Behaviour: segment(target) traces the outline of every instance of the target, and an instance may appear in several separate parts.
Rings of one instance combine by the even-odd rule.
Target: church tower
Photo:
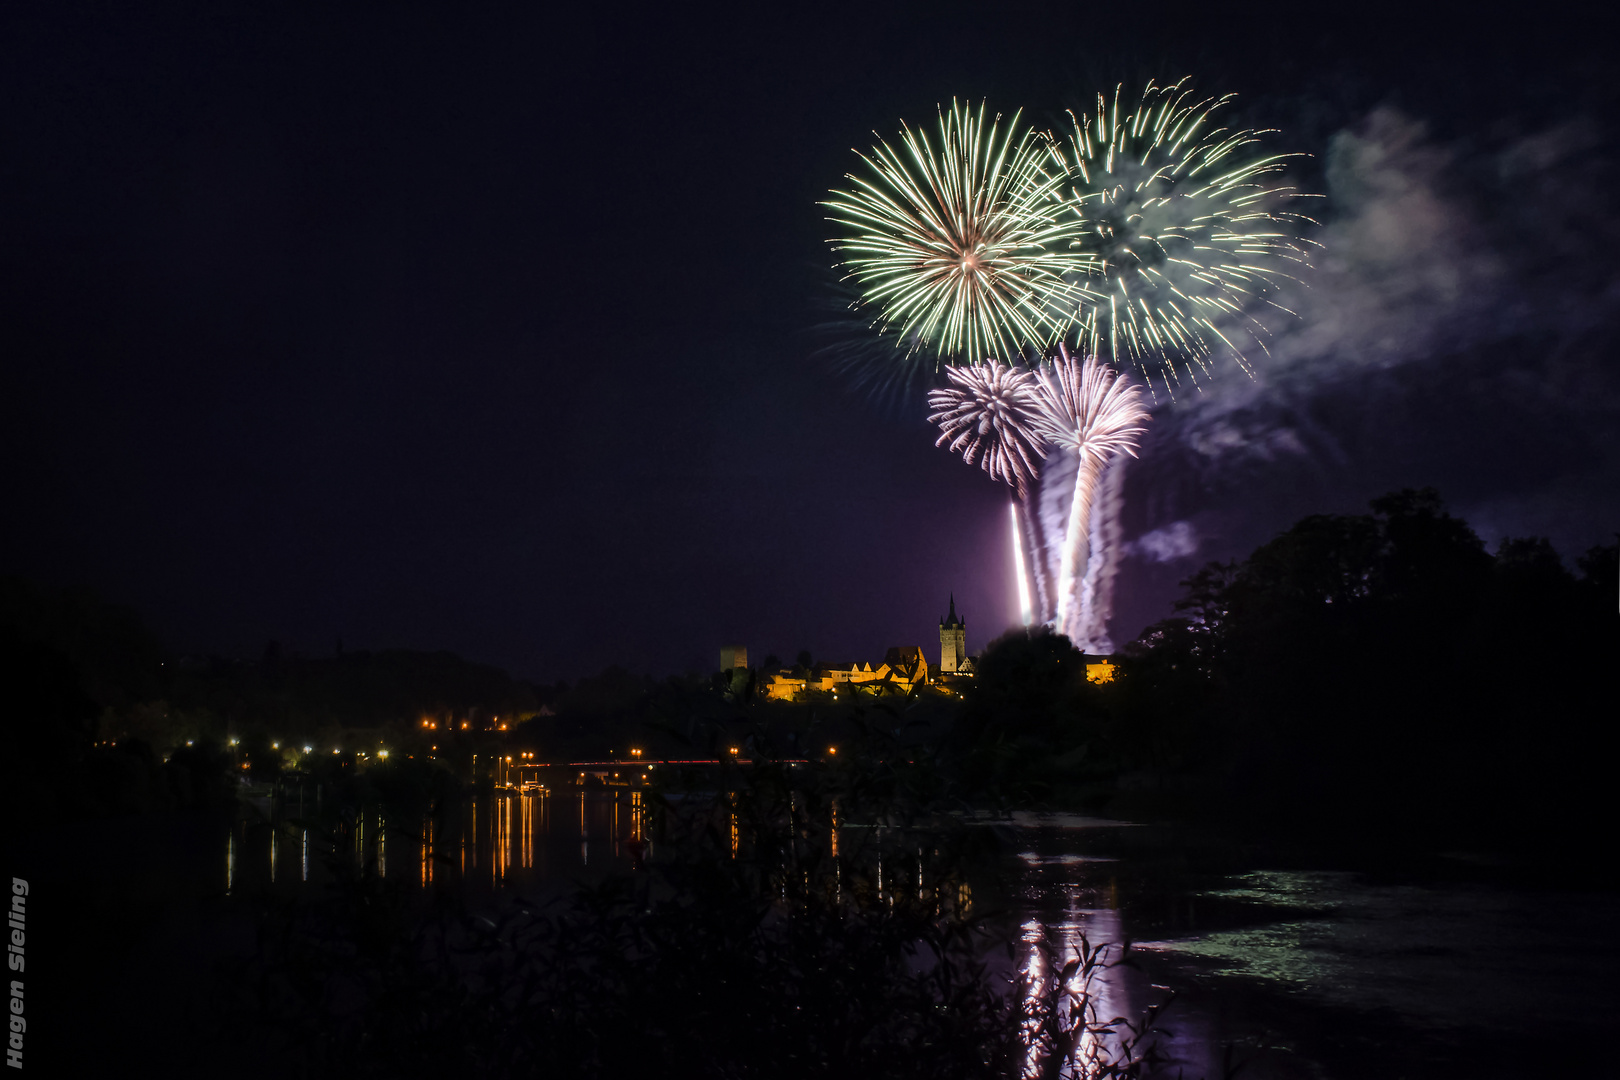
[[[966,657],[965,646],[965,623],[957,615],[954,605],[954,593],[950,601],[950,615],[940,623],[941,660],[940,669],[942,673],[955,673],[962,670]]]

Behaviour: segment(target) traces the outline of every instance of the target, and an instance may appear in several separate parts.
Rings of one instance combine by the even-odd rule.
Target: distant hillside
[[[315,659],[286,654],[273,642],[258,660],[174,656],[166,650],[133,610],[110,604],[90,590],[52,588],[18,577],[0,577],[0,647],[18,663],[43,663],[28,657],[48,656],[59,681],[76,685],[101,718],[99,738],[136,734],[158,743],[195,737],[222,738],[227,731],[263,727],[287,738],[329,727],[364,728],[417,723],[426,715],[530,717],[555,693],[515,679],[505,671],[442,651],[385,650],[348,652]]]
[[[528,716],[539,710],[542,694],[533,685],[515,680],[500,668],[468,661],[448,651],[425,652],[408,650],[360,651],[316,659],[283,657],[273,648],[258,662],[183,660],[170,680],[170,703],[181,709],[202,710],[235,723],[273,725],[289,734],[326,727],[372,727],[417,722],[426,715]]]

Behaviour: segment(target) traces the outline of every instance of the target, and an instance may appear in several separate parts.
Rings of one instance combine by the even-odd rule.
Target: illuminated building
[[[793,700],[806,691],[829,692],[836,697],[841,693],[858,692],[866,694],[909,694],[914,688],[935,682],[921,646],[895,646],[887,650],[883,662],[875,667],[869,662],[823,663],[807,669],[801,667],[783,668],[766,674],[765,691],[768,700]],[[949,621],[941,621],[942,660],[939,672],[958,676],[972,674],[972,663],[965,651],[965,624],[956,614],[952,596]]]
[[[884,662],[875,667],[870,663],[849,663],[819,664],[807,670],[802,668],[785,668],[770,674],[765,689],[769,700],[791,700],[808,689],[836,693],[842,688],[877,694],[889,693],[908,694],[916,685],[929,683],[929,670],[921,649],[916,646],[898,646],[888,649]]]
[[[965,664],[967,657],[965,646],[965,622],[957,616],[954,606],[954,593],[950,599],[950,611],[949,616],[940,620],[940,631],[941,653],[940,672],[948,674],[953,674],[967,670]]]

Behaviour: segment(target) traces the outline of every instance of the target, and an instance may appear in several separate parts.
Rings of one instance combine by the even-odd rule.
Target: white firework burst
[[[1089,272],[1091,256],[1076,244],[1084,224],[1063,206],[1063,172],[1047,168],[1054,159],[1048,135],[1021,128],[1017,112],[1003,129],[999,115],[987,122],[984,104],[976,111],[954,101],[949,111],[940,111],[937,146],[923,130],[903,127],[898,148],[881,139],[863,159],[870,175],[848,175],[853,187],[824,202],[843,234],[832,241],[844,267],[860,286],[862,307],[875,312],[875,325],[902,339],[916,339],[939,362],[1020,357],[1026,347],[1042,348],[1059,337],[1067,325],[1055,320],[1072,279]]]

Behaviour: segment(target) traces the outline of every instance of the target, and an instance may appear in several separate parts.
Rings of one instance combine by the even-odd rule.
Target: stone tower
[[[941,660],[940,667],[941,673],[956,673],[961,669],[966,658],[965,643],[965,622],[958,617],[954,605],[954,593],[950,601],[950,615],[940,623]]]

